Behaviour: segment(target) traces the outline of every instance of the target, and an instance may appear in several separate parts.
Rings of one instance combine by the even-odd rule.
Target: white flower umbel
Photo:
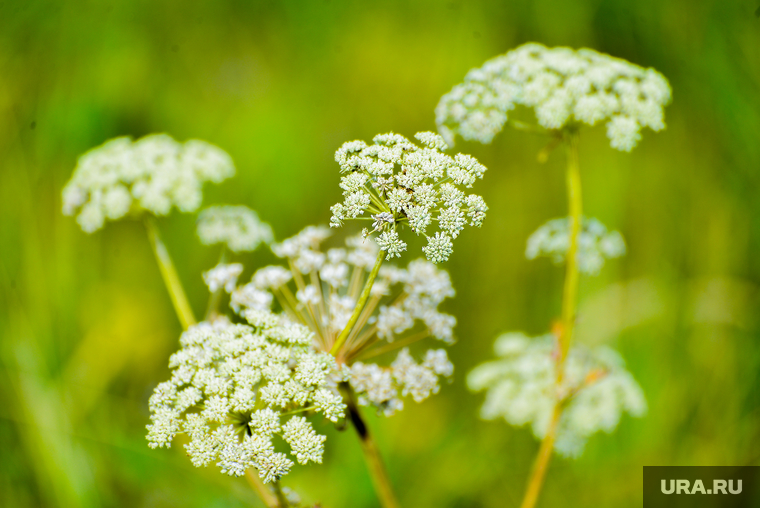
[[[488,420],[503,418],[510,424],[516,426],[531,425],[534,435],[543,440],[549,428],[555,404],[561,403],[564,408],[559,422],[555,447],[558,453],[567,456],[577,456],[581,454],[588,438],[598,431],[612,432],[625,412],[638,417],[646,412],[647,406],[642,390],[632,376],[626,370],[622,359],[612,349],[605,347],[591,349],[576,345],[571,348],[564,364],[562,382],[558,387],[556,370],[558,353],[556,339],[552,334],[532,339],[521,333],[507,333],[495,340],[494,349],[499,359],[482,364],[469,373],[467,380],[468,386],[472,391],[486,391],[486,399],[481,411],[481,417]]]
[[[342,362],[350,365],[348,379],[364,379],[360,385],[352,385],[361,402],[371,402],[388,414],[401,407],[399,397],[409,394],[419,401],[438,390],[438,376],[450,377],[453,369],[443,350],[429,351],[422,364],[416,365],[407,351],[398,356],[409,360],[392,367],[353,363],[359,359],[376,356],[429,337],[448,343],[453,342],[454,317],[438,311],[438,305],[455,294],[448,274],[424,259],[417,259],[404,268],[388,265],[381,267],[366,306],[344,342],[334,354]],[[290,318],[314,331],[315,348],[330,352],[338,336],[345,328],[375,261],[379,247],[371,240],[360,237],[348,237],[345,248],[322,249],[321,245],[330,233],[328,228],[308,227],[297,235],[271,247],[275,254],[287,260],[287,268],[275,265],[265,267],[254,273],[251,282],[237,288],[232,295],[238,309],[268,309],[275,298]],[[388,373],[392,389],[387,397],[378,395],[380,388],[372,387],[369,375],[361,369],[374,369]]]
[[[232,324],[223,319],[190,327],[180,338],[181,349],[170,357],[169,364],[173,371],[170,381],[159,384],[150,400],[151,421],[147,438],[151,447],[169,447],[175,435],[183,431],[190,439],[185,447],[194,466],[205,466],[215,461],[224,474],[242,476],[248,468],[254,467],[264,482],[274,481],[288,473],[293,463],[285,454],[275,451],[273,436],[280,434],[299,463],[321,462],[325,437],[318,435],[304,416],[288,416],[294,413],[322,412],[332,422],[344,416],[345,407],[335,385],[328,380],[328,374],[335,371],[335,360],[331,355],[313,350],[312,332],[300,325],[284,321],[270,312],[250,310],[243,313],[249,324]]]
[[[198,216],[197,225],[197,233],[203,245],[223,244],[232,251],[237,253],[255,250],[262,243],[269,244],[273,239],[273,233],[270,225],[260,220],[256,212],[245,206],[231,206],[212,206],[201,211]]]
[[[236,287],[237,280],[243,270],[243,265],[239,263],[233,263],[231,264],[220,264],[208,271],[203,273],[203,278],[211,293],[213,293],[223,288],[228,293],[232,293]]]
[[[80,157],[72,177],[63,190],[63,212],[67,215],[77,215],[77,221],[84,232],[90,233],[100,229],[106,220],[117,220],[132,212],[138,213],[146,211],[157,216],[167,215],[174,207],[183,212],[193,212],[200,206],[202,199],[202,187],[205,182],[217,183],[234,175],[235,169],[232,161],[227,153],[215,146],[201,140],[190,140],[181,144],[165,134],[153,134],[133,142],[129,137],[115,138],[89,151]]]
[[[607,132],[612,148],[629,152],[641,139],[640,130],[645,126],[657,132],[665,128],[663,109],[671,100],[671,91],[668,81],[654,69],[646,69],[626,61],[588,49],[574,50],[566,47],[548,48],[540,44],[530,43],[488,61],[481,67],[470,71],[463,82],[442,97],[436,109],[437,124],[440,132],[450,145],[457,134],[467,140],[490,143],[495,134],[501,130],[508,117],[509,112],[519,105],[534,109],[538,123],[545,129],[558,130],[572,123],[592,125],[607,121]]]
[[[322,249],[322,243],[330,233],[328,228],[308,227],[293,237],[273,245],[272,250],[277,256],[287,260],[287,268],[275,265],[264,267],[255,272],[250,283],[240,287],[252,294],[256,291],[274,296],[291,319],[314,330],[316,344],[319,349],[329,351],[337,335],[344,329],[376,258],[378,247],[374,242],[359,236],[346,238],[345,248]],[[363,314],[337,356],[349,361],[384,344],[406,341],[410,336],[432,336],[447,343],[453,342],[454,317],[437,311],[437,307],[454,293],[448,273],[423,259],[417,259],[404,268],[386,264],[380,269]]]
[[[389,367],[382,367],[375,364],[368,364],[357,362],[347,368],[348,380],[358,397],[359,405],[374,405],[384,416],[391,416],[397,411],[403,409],[403,397],[411,396],[415,402],[421,402],[439,391],[439,377],[450,377],[453,373],[454,365],[449,361],[445,349],[428,350],[422,362],[418,363],[411,356],[408,349],[404,348],[400,351],[395,360]]]
[[[481,227],[488,207],[480,196],[463,192],[461,188],[470,188],[477,180],[482,178],[486,168],[470,155],[458,154],[453,157],[441,152],[448,147],[442,137],[432,132],[421,132],[415,136],[423,146],[419,146],[400,135],[391,133],[375,136],[372,146],[360,141],[346,142],[336,153],[335,157],[343,174],[340,185],[345,199],[331,208],[332,214],[331,227],[341,227],[346,220],[359,219],[372,221],[372,229],[364,229],[364,237],[378,233],[377,243],[389,258],[398,257],[407,249],[407,244],[400,237],[398,231],[401,226],[408,227],[415,233],[428,238],[428,245],[423,249],[428,259],[435,263],[446,261],[452,252],[452,241],[457,238],[466,225]]]
[[[582,227],[578,236],[577,262],[579,271],[591,275],[597,275],[603,266],[606,259],[611,259],[623,256],[626,251],[626,246],[622,236],[618,231],[608,231],[606,227],[595,218],[582,220]],[[549,257],[557,264],[564,262],[569,246],[570,241],[569,222],[568,218],[560,218],[551,220],[536,230],[528,239],[525,255],[531,260],[541,256]]]

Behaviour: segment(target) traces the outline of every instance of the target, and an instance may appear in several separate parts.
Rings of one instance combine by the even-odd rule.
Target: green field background
[[[646,393],[650,410],[643,419],[624,418],[615,433],[594,435],[579,460],[553,459],[540,507],[641,507],[642,465],[760,465],[760,21],[757,0],[422,1],[71,1],[5,0],[0,3],[0,507],[261,507],[244,480],[193,467],[180,447],[150,451],[144,436],[151,388],[168,377],[167,361],[181,333],[140,221],[123,220],[89,236],[61,212],[60,192],[81,153],[113,136],[167,132],[179,140],[206,139],[232,154],[239,174],[220,185],[205,188],[204,204],[244,204],[256,209],[280,240],[311,224],[327,224],[330,206],[341,199],[334,151],[345,141],[393,131],[406,135],[435,128],[435,104],[472,68],[527,41],[592,48],[662,72],[672,83],[674,101],[666,110],[666,131],[647,132],[631,155],[610,149],[603,126],[583,131],[580,147],[585,212],[624,234],[628,256],[608,263],[599,276],[581,279],[579,341],[617,347]],[[557,150],[544,165],[536,160],[544,140],[509,129],[488,145],[460,142],[455,149],[474,155],[490,169],[476,186],[491,208],[482,230],[466,229],[447,265],[458,295],[444,307],[458,318],[458,343],[448,351],[456,366],[455,379],[436,396],[387,419],[367,414],[404,507],[517,507],[538,445],[529,430],[477,418],[482,396],[465,390],[465,373],[491,356],[494,337],[510,329],[544,334],[559,314],[563,270],[546,260],[525,261],[525,238],[547,219],[565,215],[564,154]],[[355,437],[322,425],[328,436],[324,465],[297,466],[283,483],[324,508],[378,507]],[[198,244],[193,215],[176,213],[158,221],[197,314],[208,296],[200,274],[215,264],[219,251]],[[248,274],[273,258],[262,251],[238,257]]]

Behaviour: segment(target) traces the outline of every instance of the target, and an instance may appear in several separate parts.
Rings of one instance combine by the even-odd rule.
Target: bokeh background
[[[167,361],[181,333],[140,222],[124,220],[88,236],[61,212],[60,192],[81,153],[113,136],[166,132],[178,139],[203,138],[230,152],[239,170],[236,178],[206,190],[203,203],[243,203],[257,210],[282,239],[309,224],[328,223],[330,205],[339,200],[338,171],[332,155],[342,142],[392,130],[407,135],[434,128],[434,109],[441,95],[461,81],[467,70],[526,41],[591,48],[659,69],[672,83],[675,102],[666,110],[667,131],[648,132],[631,155],[610,149],[602,127],[583,131],[581,157],[586,212],[625,234],[629,255],[609,263],[598,277],[582,279],[580,341],[616,346],[645,390],[651,408],[644,419],[624,418],[615,434],[594,436],[579,460],[553,459],[540,507],[640,507],[642,465],[759,465],[760,461],[760,23],[757,1],[611,0],[499,2],[452,0],[363,2],[341,1],[105,1],[57,2],[6,0],[0,6],[0,505],[6,507],[229,507],[260,506],[244,481],[225,477],[216,468],[194,469],[179,448],[153,451],[146,444],[147,400],[154,385],[168,377]],[[461,142],[456,148],[477,157],[490,169],[477,187],[492,208],[482,230],[466,230],[447,265],[458,293],[446,308],[458,317],[458,344],[449,350],[457,368],[455,380],[438,395],[387,420],[368,415],[404,507],[510,507],[518,504],[538,445],[529,431],[477,418],[482,396],[466,392],[465,372],[492,356],[492,339],[506,330],[543,334],[559,314],[562,270],[545,260],[527,262],[523,256],[526,237],[547,219],[564,215],[563,153],[553,153],[544,165],[535,159],[545,141],[525,133],[505,131],[489,146]],[[327,508],[378,506],[354,435],[330,430],[324,466],[297,467],[284,483]],[[200,274],[215,264],[219,252],[201,246],[194,235],[194,216],[176,213],[158,222],[198,314],[207,296]],[[272,255],[260,252],[240,258],[249,273]]]

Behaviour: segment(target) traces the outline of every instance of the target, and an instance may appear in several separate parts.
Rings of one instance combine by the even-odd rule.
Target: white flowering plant
[[[529,42],[468,72],[463,82],[442,97],[435,112],[439,131],[448,144],[453,144],[456,136],[489,144],[507,122],[517,129],[552,135],[552,140],[538,158],[543,161],[550,150],[562,142],[567,149],[567,197],[569,217],[548,221],[529,237],[525,253],[529,260],[543,255],[565,265],[561,318],[551,335],[532,340],[520,335],[507,335],[497,340],[496,349],[502,359],[479,366],[467,377],[471,390],[488,392],[481,416],[487,419],[502,417],[512,425],[532,424],[533,432],[542,442],[521,507],[532,508],[537,504],[552,450],[571,456],[579,455],[587,438],[598,430],[612,431],[624,410],[639,417],[646,407],[641,390],[614,353],[589,350],[573,343],[580,273],[597,275],[607,260],[622,256],[627,248],[619,231],[610,231],[597,219],[584,219],[578,146],[581,127],[605,122],[611,147],[628,153],[639,143],[644,126],[656,132],[665,129],[663,108],[670,102],[672,93],[667,80],[658,72],[589,49],[553,48]],[[532,125],[510,118],[510,112],[518,107],[533,109],[538,125]]]
[[[348,235],[342,244],[331,243],[331,228],[310,225],[292,237],[276,243],[271,227],[245,206],[213,206],[199,212],[196,232],[202,245],[222,246],[218,264],[201,275],[211,294],[204,318],[197,322],[154,219],[172,211],[195,212],[201,205],[203,184],[222,181],[235,173],[233,161],[223,150],[196,139],[181,144],[164,134],[112,140],[82,156],[63,194],[63,208],[89,234],[127,215],[143,219],[164,280],[183,328],[178,350],[169,359],[171,378],[157,386],[149,400],[148,446],[159,449],[180,442],[194,466],[216,465],[225,475],[246,477],[268,508],[302,507],[299,497],[280,483],[296,464],[322,463],[327,439],[313,425],[319,422],[355,428],[381,507],[398,507],[388,474],[360,408],[366,405],[385,417],[399,412],[408,398],[420,403],[439,391],[455,370],[444,347],[454,342],[455,317],[439,310],[455,294],[449,274],[437,265],[450,259],[454,243],[466,226],[481,227],[488,208],[482,196],[467,193],[487,171],[472,155],[444,153],[457,136],[489,143],[505,123],[548,133],[567,147],[568,217],[549,221],[528,238],[526,258],[545,256],[566,267],[561,320],[551,334],[536,338],[512,333],[496,339],[497,359],[478,366],[467,376],[470,390],[487,392],[481,415],[485,419],[502,418],[514,426],[530,425],[542,445],[522,507],[535,507],[552,450],[571,457],[579,455],[589,437],[599,431],[612,432],[624,412],[639,417],[647,410],[643,392],[620,358],[611,348],[588,348],[573,342],[579,274],[597,275],[607,260],[622,256],[627,248],[621,234],[582,214],[578,143],[579,126],[606,121],[611,147],[628,152],[639,142],[641,128],[664,129],[663,110],[672,92],[661,74],[597,52],[528,44],[484,64],[442,98],[436,111],[439,133],[419,132],[413,141],[394,133],[377,135],[370,144],[358,140],[346,143],[334,154],[341,173],[342,201],[331,207],[330,227],[339,228],[356,219],[372,223],[357,236]],[[255,269],[249,281],[240,282],[245,264],[227,259],[256,249],[266,244],[281,262]],[[409,249],[402,232],[406,229],[427,239],[422,258],[411,260],[403,267],[386,263]],[[534,108],[538,125],[528,126],[507,117],[516,106]],[[437,341],[436,348],[420,349],[420,341]],[[220,305],[229,296],[229,309]]]
[[[273,240],[273,233],[270,225],[261,221],[257,213],[246,206],[240,205],[235,206],[227,205],[225,206],[211,206],[201,211],[198,216],[197,223],[197,234],[202,244],[207,245],[220,244],[235,253],[254,251],[261,244],[270,244]]]
[[[612,432],[617,425],[623,412],[627,412],[634,416],[643,416],[647,407],[643,392],[630,373],[626,371],[622,358],[613,350],[604,346],[592,349],[579,345],[572,346],[565,362],[562,380],[557,384],[557,364],[555,355],[557,338],[552,333],[532,339],[521,332],[503,334],[495,341],[494,350],[499,358],[480,365],[468,373],[467,384],[472,391],[487,391],[486,399],[481,409],[481,417],[488,420],[502,418],[515,427],[530,424],[536,438],[543,440],[551,428],[557,398],[563,407],[557,426],[554,448],[560,454],[573,457],[581,454],[588,437],[599,431]]]
[[[65,215],[77,215],[77,221],[84,232],[91,233],[103,227],[105,220],[118,220],[130,213],[137,215],[146,213],[158,216],[167,215],[174,207],[183,212],[192,212],[198,209],[202,200],[202,187],[205,182],[218,183],[234,175],[235,168],[231,158],[226,152],[204,141],[190,140],[181,144],[165,134],[152,134],[135,141],[128,137],[115,138],[89,151],[80,157],[71,179],[63,189],[63,210]]]
[[[582,273],[590,275],[597,275],[607,259],[613,259],[623,256],[626,251],[625,241],[619,231],[610,231],[597,219],[582,219],[582,229],[578,232],[577,247],[577,258],[578,270]],[[549,257],[556,264],[564,263],[570,242],[570,222],[569,218],[552,219],[537,229],[528,239],[525,254],[526,258],[530,260],[540,257]]]
[[[343,146],[337,154],[347,174],[341,182],[351,204],[350,191],[364,193],[374,222],[373,231],[345,239],[345,246],[322,249],[332,231],[311,225],[293,237],[275,244],[271,227],[245,206],[212,206],[199,212],[196,231],[202,245],[221,245],[220,263],[202,274],[211,295],[204,319],[198,323],[152,216],[166,215],[173,207],[186,212],[197,210],[202,199],[201,186],[205,180],[218,181],[235,171],[230,158],[220,150],[202,142],[177,143],[166,135],[152,135],[133,143],[128,137],[115,139],[83,156],[63,194],[65,213],[80,212],[78,222],[87,233],[128,214],[144,219],[162,274],[185,330],[180,339],[180,349],[168,360],[173,376],[157,386],[149,403],[151,418],[147,437],[151,448],[168,447],[178,438],[195,466],[217,465],[224,474],[246,477],[269,508],[298,507],[297,496],[279,483],[295,463],[321,463],[326,437],[317,433],[308,419],[317,416],[337,424],[348,420],[356,429],[383,507],[397,506],[385,468],[358,406],[370,405],[387,417],[402,409],[405,396],[419,403],[440,390],[440,380],[450,378],[454,369],[444,349],[428,349],[416,360],[409,348],[429,336],[446,345],[454,341],[455,318],[438,310],[440,303],[455,295],[448,273],[432,264],[449,258],[451,243],[467,222],[479,227],[487,209],[481,197],[466,194],[458,187],[470,187],[486,169],[472,158],[460,154],[453,158],[440,152],[446,145],[438,134],[418,133],[422,148],[395,134],[377,136],[375,145],[355,152]],[[431,261],[420,258],[402,268],[382,263],[407,248],[387,242],[396,227],[407,225],[421,235],[433,221],[440,228],[424,250]],[[245,265],[227,260],[228,255],[248,252],[266,244],[285,264],[258,268],[248,283],[238,284]],[[368,361],[395,351],[396,357],[382,364]],[[228,294],[232,315],[220,308],[222,295]],[[351,209],[344,218],[357,218],[365,212]],[[414,217],[423,211],[429,215],[425,225]],[[376,182],[386,180],[386,188],[377,189]],[[333,226],[340,212],[333,206]]]
[[[293,462],[284,454],[276,451],[272,440],[276,434],[289,445],[291,454],[301,464],[322,462],[325,437],[317,433],[303,414],[318,412],[333,422],[344,416],[345,406],[333,383],[327,377],[334,369],[334,357],[313,350],[311,332],[303,326],[284,322],[276,315],[262,311],[245,312],[247,324],[233,324],[224,319],[191,326],[180,338],[181,349],[172,355],[168,363],[173,370],[171,379],[158,385],[150,399],[151,421],[148,437],[151,447],[169,447],[176,433],[183,432],[191,439],[184,446],[194,466],[204,466],[215,462],[225,474],[240,476],[253,467],[265,483],[276,481],[289,472]]]
[[[476,181],[483,178],[486,168],[474,158],[460,153],[453,157],[442,152],[449,147],[440,135],[430,132],[420,132],[414,137],[424,146],[419,146],[398,134],[390,133],[376,136],[371,145],[359,140],[345,143],[336,153],[335,157],[343,175],[340,185],[345,199],[331,208],[332,213],[331,226],[340,228],[346,220],[357,219],[372,220],[372,227],[362,230],[365,237],[377,233],[377,243],[389,258],[398,257],[408,248],[398,231],[399,226],[407,227],[417,235],[426,236],[428,244],[422,250],[432,263],[447,261],[453,250],[453,242],[467,225],[481,227],[488,209],[482,197],[475,194],[466,194],[461,188],[471,188]]]
[[[453,329],[457,320],[452,316],[438,311],[438,305],[455,294],[448,273],[423,259],[417,259],[404,268],[386,264],[380,268],[360,318],[352,327],[345,341],[334,353],[343,369],[341,374],[357,395],[360,405],[373,405],[383,414],[390,415],[403,407],[402,396],[410,395],[418,403],[439,390],[438,377],[449,377],[454,371],[444,349],[428,350],[420,363],[415,362],[406,347],[429,337],[450,345],[454,340]],[[345,247],[323,249],[322,245],[331,233],[328,228],[311,226],[292,237],[272,246],[273,253],[287,262],[287,267],[272,264],[256,271],[249,282],[232,291],[231,304],[238,313],[251,309],[271,310],[275,305],[293,321],[314,330],[314,346],[317,350],[332,351],[338,337],[345,330],[380,249],[375,243],[360,236],[346,238]],[[391,366],[380,366],[365,360],[403,348]]]
[[[520,106],[533,109],[538,123],[542,129],[554,131],[583,124],[591,126],[606,121],[607,135],[613,148],[623,151],[631,151],[641,139],[640,130],[645,127],[657,132],[665,128],[663,109],[670,101],[672,93],[668,81],[658,72],[651,68],[646,69],[621,59],[587,49],[574,50],[566,47],[549,48],[535,43],[529,43],[488,61],[481,67],[470,71],[465,77],[464,81],[441,98],[436,110],[436,118],[439,131],[449,144],[453,143],[456,136],[488,144],[508,121],[510,111]]]

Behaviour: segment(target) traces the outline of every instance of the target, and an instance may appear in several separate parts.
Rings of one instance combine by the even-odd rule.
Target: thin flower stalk
[[[560,353],[557,363],[556,374],[557,372],[556,385],[558,394],[563,382],[564,364],[570,349],[575,325],[579,277],[578,260],[578,238],[581,230],[582,210],[582,197],[578,150],[578,135],[576,131],[570,131],[564,136],[567,149],[567,168],[566,172],[567,194],[570,220],[569,237],[569,245],[566,258],[566,272],[563,292],[561,328],[558,334]],[[532,508],[536,505],[545,477],[552,454],[562,411],[562,401],[558,396],[546,435],[542,441],[528,484],[521,508]]]
[[[217,290],[211,292],[204,320],[207,321],[213,321],[216,316],[217,316],[222,294],[224,290],[220,287],[215,289]],[[218,266],[226,264],[227,250],[227,246],[222,245]]]
[[[562,313],[562,331],[560,335],[561,352],[559,374],[561,381],[562,371],[562,365],[567,356],[573,336],[576,313],[577,296],[579,279],[578,258],[578,239],[581,228],[582,212],[582,197],[578,150],[578,136],[576,132],[572,132],[566,135],[567,151],[567,170],[566,174],[567,188],[567,195],[570,219],[570,232],[568,253],[566,257],[566,274],[563,292]]]
[[[532,508],[536,505],[544,480],[552,454],[554,445],[556,439],[557,429],[561,414],[561,409],[559,403],[554,409],[549,429],[544,439],[541,443],[539,450],[529,481],[524,498],[521,504],[521,508]]]
[[[349,419],[357,434],[375,491],[383,508],[398,508],[399,506],[389,477],[378,448],[358,407],[356,395],[348,383],[341,383],[340,388],[346,402]]]
[[[277,501],[277,506],[280,508],[289,508],[290,504],[281,486],[279,481],[273,482],[273,486],[275,493]]]
[[[345,328],[337,338],[330,350],[330,354],[337,355],[343,345],[351,332],[365,306],[370,294],[373,285],[385,257],[387,251],[379,250],[377,258],[372,270],[369,275],[358,301],[350,318]]]
[[[161,238],[157,225],[152,217],[146,216],[144,221],[147,231],[149,240],[157,261],[163,279],[172,301],[173,306],[182,325],[183,329],[187,329],[196,323],[195,317],[173,263],[166,247]]]

